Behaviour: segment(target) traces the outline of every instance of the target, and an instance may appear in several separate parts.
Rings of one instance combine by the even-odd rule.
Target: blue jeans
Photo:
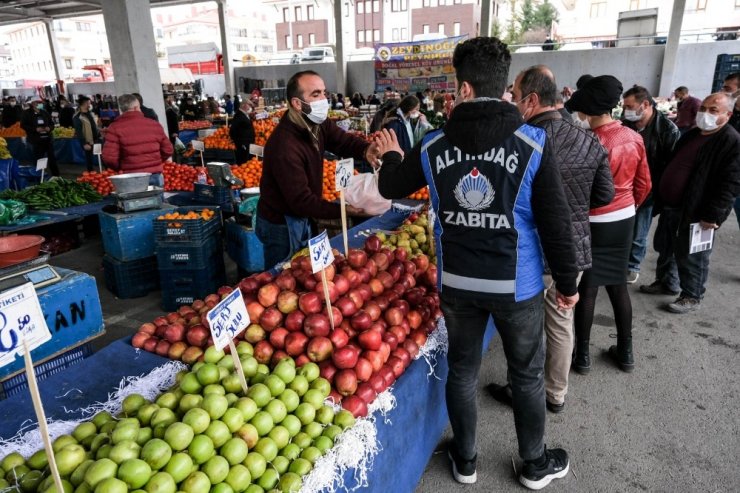
[[[152,173],[149,180],[149,185],[159,187],[164,187],[164,181],[163,174],[161,173]]]
[[[738,224],[740,228],[740,196],[739,196],[735,199],[734,208],[734,209],[738,223]]]
[[[509,302],[455,298],[442,294],[441,301],[448,332],[449,348],[447,357],[449,370],[446,386],[446,402],[457,451],[465,459],[470,459],[476,455],[477,403],[477,392],[484,337],[489,317],[492,316],[503,345],[512,392],[514,416],[520,455],[525,461],[539,458],[544,452],[545,406],[544,371],[545,352],[544,335],[544,298],[540,293],[527,301]]]
[[[628,266],[629,272],[640,272],[640,266],[646,255],[648,242],[648,237],[652,220],[653,200],[651,196],[636,211],[633,239]]]
[[[681,213],[680,209],[667,207],[661,212],[655,235],[654,245],[659,254],[656,270],[656,280],[661,282],[672,291],[680,291],[681,296],[701,300],[706,290],[705,285],[708,277],[709,263],[712,250],[689,254],[690,227],[680,225]]]
[[[286,224],[274,224],[263,218],[257,214],[254,215],[257,217],[255,228],[255,234],[263,245],[264,255],[264,266],[266,270],[272,268],[279,263],[283,262],[291,252],[288,228]]]

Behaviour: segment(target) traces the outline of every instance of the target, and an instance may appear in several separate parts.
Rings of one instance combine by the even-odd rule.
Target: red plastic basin
[[[44,237],[37,235],[18,235],[0,238],[0,267],[5,267],[36,258],[39,254],[40,248],[45,239]]]

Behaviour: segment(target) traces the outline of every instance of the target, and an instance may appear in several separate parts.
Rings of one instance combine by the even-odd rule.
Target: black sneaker
[[[680,293],[671,289],[659,281],[655,281],[649,285],[642,285],[639,287],[639,291],[646,294],[657,295],[670,295],[675,296]]]
[[[666,307],[668,311],[673,313],[682,314],[692,312],[698,310],[700,307],[700,300],[688,297],[680,297],[674,302],[667,305]]]
[[[476,465],[477,455],[470,460],[465,460],[460,457],[456,450],[455,446],[451,444],[448,449],[448,456],[452,464],[453,477],[458,482],[464,484],[474,484],[477,480]]]
[[[521,484],[532,490],[540,490],[549,484],[554,479],[564,478],[569,473],[569,460],[566,452],[562,449],[545,449],[547,461],[544,466],[538,467],[530,462],[525,462],[522,473],[519,478]]]
[[[549,412],[556,414],[562,413],[564,410],[565,406],[565,402],[563,402],[559,404],[553,403],[548,400],[546,400],[546,407]]]

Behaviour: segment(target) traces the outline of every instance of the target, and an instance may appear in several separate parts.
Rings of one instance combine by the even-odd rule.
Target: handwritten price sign
[[[354,171],[354,161],[351,157],[347,159],[340,160],[336,162],[335,181],[335,190],[339,191],[347,188]]]
[[[207,313],[207,317],[216,349],[222,350],[240,333],[249,325],[250,321],[248,313],[240,290],[237,288]]]
[[[192,140],[194,141],[191,141],[192,148],[197,151],[204,152],[205,148],[204,143],[203,141],[196,140]]]
[[[326,229],[321,234],[309,240],[309,251],[311,259],[312,269],[313,273],[317,273],[332,264],[334,258]]]
[[[47,326],[34,288],[31,282],[4,292],[0,296],[0,368],[14,361],[17,355],[23,354],[23,339],[27,342],[30,351],[38,347],[52,338]]]

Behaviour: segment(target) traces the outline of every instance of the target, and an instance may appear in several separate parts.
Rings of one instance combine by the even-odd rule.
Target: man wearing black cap
[[[53,141],[52,130],[54,126],[52,119],[49,113],[45,111],[43,101],[38,99],[31,102],[30,107],[23,113],[21,121],[21,126],[26,133],[28,141],[32,146],[34,153],[34,159],[37,160],[46,157],[48,169],[53,176],[59,176],[59,170],[57,165],[53,147]]]
[[[492,315],[503,345],[510,377],[514,415],[520,456],[525,460],[519,480],[528,489],[542,489],[554,479],[565,477],[570,469],[566,451],[544,447],[545,410],[543,320],[544,312],[543,251],[555,281],[557,302],[561,310],[571,309],[577,301],[577,265],[570,213],[559,171],[543,129],[526,124],[515,106],[498,99],[505,89],[511,57],[506,46],[496,38],[478,37],[457,44],[453,57],[457,88],[456,104],[444,129],[430,133],[404,156],[393,131],[383,130],[377,140],[384,155],[379,178],[379,192],[387,198],[401,198],[428,184],[436,219],[434,227],[439,263],[438,283],[449,339],[446,403],[455,440],[448,451],[455,481],[474,484],[476,477],[477,386],[487,322]]]

